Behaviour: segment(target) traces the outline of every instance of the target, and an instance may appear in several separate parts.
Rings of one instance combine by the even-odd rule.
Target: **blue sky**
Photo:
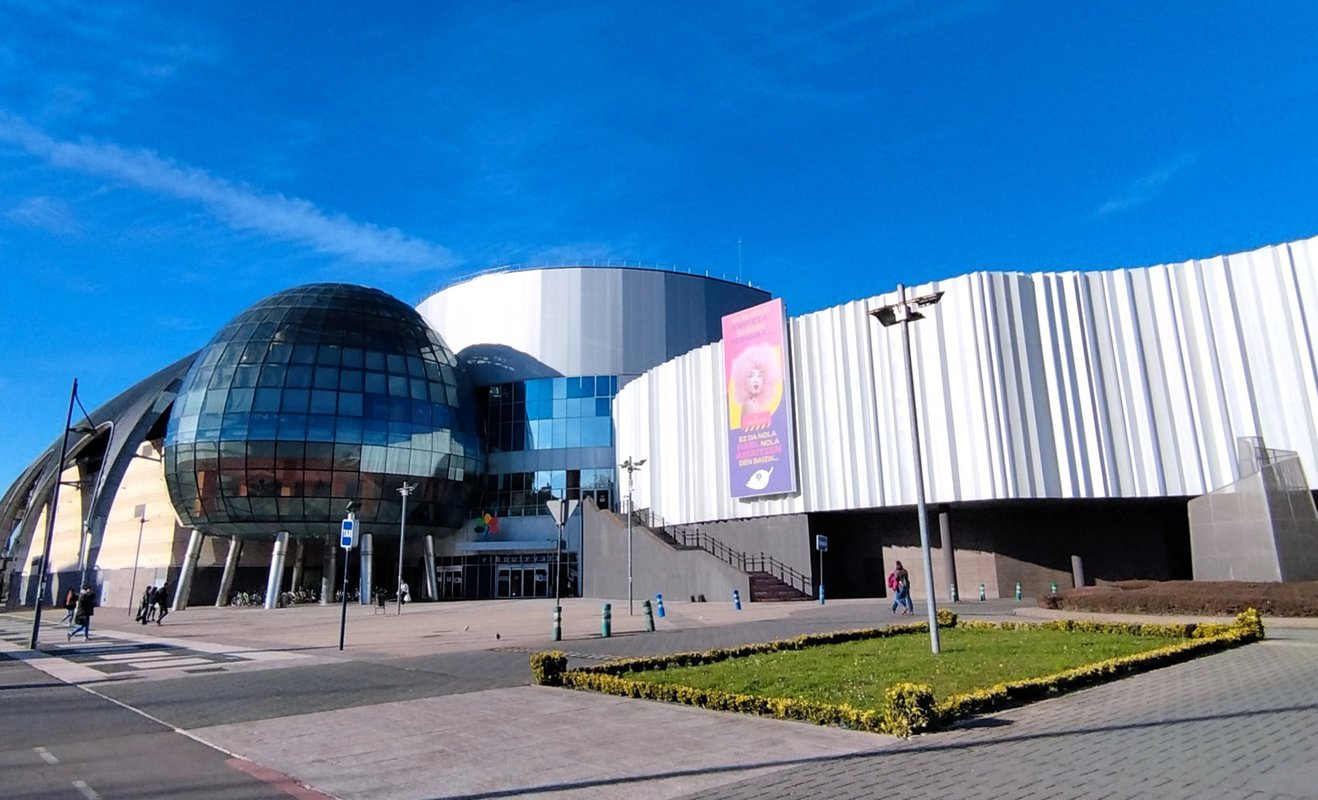
[[[981,270],[1068,270],[1144,266],[1232,252],[1318,234],[1318,4],[1307,2],[871,2],[867,3],[341,2],[88,3],[0,0],[0,288],[8,301],[0,335],[0,489],[59,434],[72,378],[91,409],[151,372],[204,345],[216,328],[267,293],[311,281],[350,281],[376,286],[411,303],[460,276],[496,265],[615,258],[741,277],[782,296],[793,316],[908,284]]]

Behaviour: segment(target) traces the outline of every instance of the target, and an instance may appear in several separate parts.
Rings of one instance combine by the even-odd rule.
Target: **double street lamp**
[[[938,654],[940,650],[929,535],[926,514],[921,453],[918,428],[917,409],[910,345],[909,324],[925,317],[919,309],[935,305],[944,296],[942,291],[907,300],[905,286],[898,284],[898,303],[883,306],[870,312],[884,327],[901,324],[904,362],[908,398],[917,503],[917,511],[921,543],[924,576],[927,593],[927,611],[932,653]]]
[[[629,457],[619,465],[628,473],[628,490],[627,567],[628,590],[629,600],[629,615],[634,615],[633,572],[633,539],[632,530],[634,513],[633,498],[633,473],[641,469],[647,459],[634,460]]]

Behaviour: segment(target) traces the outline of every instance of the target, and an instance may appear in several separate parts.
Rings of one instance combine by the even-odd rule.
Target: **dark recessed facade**
[[[379,290],[343,284],[314,284],[281,292],[260,301],[225,325],[198,356],[183,384],[169,420],[165,443],[165,478],[171,500],[182,523],[214,534],[269,537],[282,529],[295,536],[322,538],[336,531],[349,501],[356,501],[358,518],[365,524],[398,524],[403,500],[398,491],[404,482],[417,485],[407,502],[408,526],[423,534],[460,525],[478,495],[486,463],[474,401],[454,355],[413,309]]]

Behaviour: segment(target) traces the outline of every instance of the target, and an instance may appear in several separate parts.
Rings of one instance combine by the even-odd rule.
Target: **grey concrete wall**
[[[660,592],[668,599],[688,599],[692,596],[704,595],[709,602],[731,601],[732,591],[738,589],[743,602],[749,602],[749,579],[746,574],[701,550],[677,550],[644,527],[636,525],[632,530],[632,597],[638,614],[641,601],[654,598]],[[629,596],[627,574],[627,526],[625,517],[597,509],[591,504],[583,504],[582,583],[583,596],[624,602]]]

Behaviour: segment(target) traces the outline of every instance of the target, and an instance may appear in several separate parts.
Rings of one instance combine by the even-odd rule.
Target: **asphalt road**
[[[287,800],[289,796],[273,775],[255,776],[235,765],[228,755],[196,741],[162,723],[81,688],[60,682],[25,664],[0,656],[0,795],[11,800],[94,800],[98,798],[187,798],[191,800]]]

